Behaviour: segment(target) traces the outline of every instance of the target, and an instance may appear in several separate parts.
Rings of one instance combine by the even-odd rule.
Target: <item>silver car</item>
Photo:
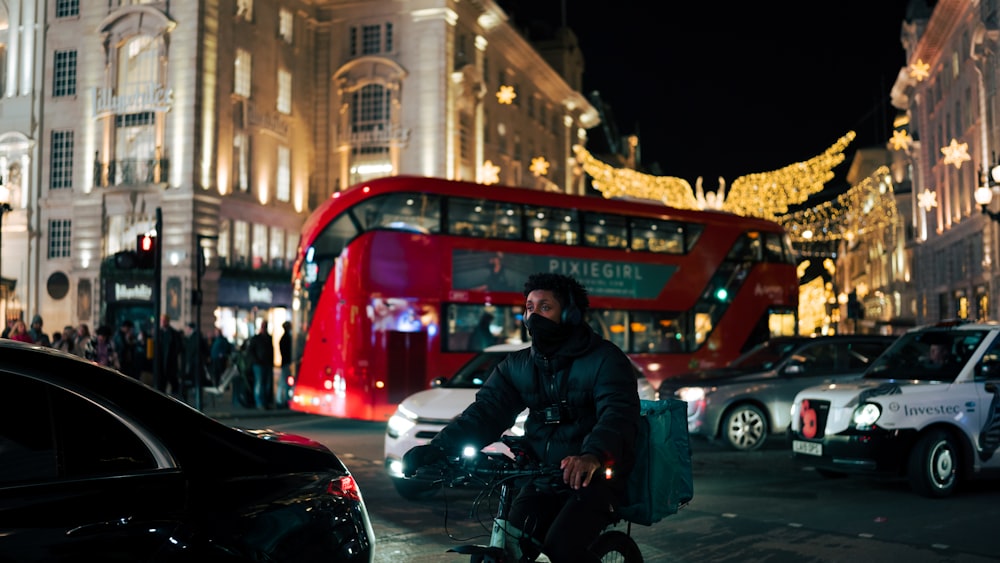
[[[790,425],[790,412],[795,395],[801,390],[814,385],[844,381],[860,377],[866,369],[896,338],[892,336],[868,335],[838,335],[815,337],[779,337],[759,344],[723,368],[689,373],[665,379],[658,388],[660,397],[675,397],[688,402],[688,427],[690,435],[700,435],[713,440],[719,439],[727,446],[737,450],[750,451],[760,448],[770,434],[785,432]]]

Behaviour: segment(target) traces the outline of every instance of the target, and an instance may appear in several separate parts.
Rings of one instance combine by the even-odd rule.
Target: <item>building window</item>
[[[285,268],[284,258],[286,254],[284,249],[285,239],[285,235],[284,230],[278,227],[272,227],[270,234],[270,248],[269,253],[271,260],[271,266],[276,269],[281,269]]]
[[[59,18],[74,16],[79,16],[79,0],[56,0],[56,17]]]
[[[233,222],[233,254],[234,266],[247,268],[249,261],[250,251],[249,226],[247,222],[238,220]]]
[[[376,84],[369,84],[354,93],[352,107],[352,129],[355,134],[382,132],[388,132],[389,128],[390,106],[390,97],[388,91],[383,86]],[[379,135],[370,134],[363,137],[370,141],[377,141]]]
[[[234,94],[248,98],[251,94],[252,62],[251,54],[247,51],[243,49],[237,49],[235,64],[235,75]]]
[[[279,28],[278,33],[280,38],[288,44],[292,44],[293,38],[293,13],[289,10],[282,8],[279,13]]]
[[[227,219],[220,220],[217,249],[220,265],[224,267],[229,264],[230,250],[230,239],[231,221]]]
[[[50,189],[61,189],[72,188],[74,131],[59,131],[53,130],[51,134],[51,168]]]
[[[234,134],[234,172],[235,184],[239,191],[245,193],[249,191],[249,182],[250,156],[249,137],[247,133],[243,132],[238,132]]]
[[[257,269],[268,266],[268,233],[269,229],[267,225],[255,224],[253,226],[252,251],[252,265],[253,269]]]
[[[392,52],[394,46],[393,33],[393,28],[391,23],[386,23],[383,25],[366,25],[359,27],[351,27],[349,31],[349,38],[350,44],[349,49],[351,56],[355,56],[359,54],[366,55]]]
[[[287,231],[285,250],[285,259],[290,268],[296,259],[298,240],[299,240],[297,232],[293,231]]]
[[[278,87],[277,110],[284,114],[291,114],[292,82],[291,73],[284,69],[279,69],[278,74]]]
[[[376,54],[380,53],[381,41],[381,27],[377,25],[368,25],[362,27],[362,54]]]
[[[253,19],[253,0],[236,0],[236,17],[252,23]]]
[[[49,220],[48,229],[48,252],[47,257],[50,259],[70,257],[71,241],[71,220],[67,219],[58,219],[54,220]]]
[[[291,182],[290,175],[290,149],[285,146],[279,146],[277,156],[276,200],[286,202],[290,201]]]
[[[56,51],[54,61],[53,96],[72,96],[76,94],[76,87],[77,53],[74,49],[70,51]]]

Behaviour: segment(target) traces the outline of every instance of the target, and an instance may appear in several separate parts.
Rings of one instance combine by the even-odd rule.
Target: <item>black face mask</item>
[[[572,334],[571,326],[557,323],[539,314],[531,314],[525,322],[525,324],[531,337],[533,346],[540,352],[546,355],[550,355],[569,339]]]

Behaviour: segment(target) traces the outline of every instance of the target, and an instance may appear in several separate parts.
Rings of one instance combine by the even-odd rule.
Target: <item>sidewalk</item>
[[[275,408],[265,409],[247,408],[233,402],[231,387],[222,395],[213,395],[203,392],[201,408],[201,412],[210,417],[217,419],[252,418],[283,416],[305,416],[306,413],[285,408]],[[188,404],[195,406],[192,391],[192,398]]]
[[[253,407],[245,407],[239,404],[234,404],[233,397],[233,385],[229,385],[223,394],[217,395],[202,391],[201,412],[209,417],[217,419],[254,418],[284,416],[304,416],[306,413],[283,408],[257,409]],[[152,385],[152,373],[143,372],[143,381],[148,385]],[[194,397],[194,390],[190,389],[189,398],[186,402],[193,407],[197,406]],[[277,379],[280,375],[280,368],[275,368],[275,388],[277,388]]]

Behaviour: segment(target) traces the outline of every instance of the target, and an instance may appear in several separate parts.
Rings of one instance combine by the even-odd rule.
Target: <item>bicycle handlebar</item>
[[[429,481],[450,486],[456,486],[477,482],[483,485],[511,480],[538,480],[551,479],[553,483],[565,486],[562,480],[563,470],[557,466],[541,464],[536,462],[521,460],[497,453],[482,453],[474,458],[451,457],[443,462],[419,468],[410,479]]]
[[[413,476],[407,479],[417,479],[452,486],[462,485],[476,482],[481,485],[497,484],[510,480],[522,481],[551,479],[551,485],[566,486],[562,480],[563,470],[557,466],[541,463],[524,445],[523,437],[504,435],[502,441],[510,450],[514,457],[498,452],[478,452],[475,457],[469,458],[454,456],[447,458],[442,462],[419,468]]]

